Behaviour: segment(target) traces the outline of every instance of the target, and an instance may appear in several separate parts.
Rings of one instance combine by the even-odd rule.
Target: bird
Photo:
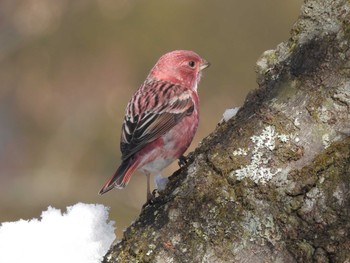
[[[121,164],[112,177],[104,184],[99,193],[101,195],[115,188],[122,189],[128,184],[133,173],[138,170],[147,176],[147,203],[154,198],[150,190],[150,174],[160,175],[161,171],[168,166],[175,160],[181,158],[190,145],[197,130],[199,119],[199,100],[197,88],[202,76],[202,71],[211,64],[191,50],[176,50],[167,53],[160,57],[141,86],[134,94],[127,105],[120,138]]]

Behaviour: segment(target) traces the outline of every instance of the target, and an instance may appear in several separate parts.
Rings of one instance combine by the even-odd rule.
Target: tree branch
[[[237,115],[226,123],[219,125],[190,156],[188,164],[171,176],[167,189],[158,197],[156,203],[145,207],[137,220],[127,229],[121,242],[112,246],[103,262],[345,262],[350,260],[350,109],[350,2],[345,0],[307,0],[302,8],[300,17],[292,29],[290,40],[280,44],[275,50],[266,51],[257,63],[257,77],[259,88],[250,94]]]

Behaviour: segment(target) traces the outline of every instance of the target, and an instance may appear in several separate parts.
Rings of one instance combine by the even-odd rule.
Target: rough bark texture
[[[276,50],[266,51],[257,63],[258,82],[259,88],[249,95],[244,105],[235,117],[217,127],[216,131],[206,138],[194,153],[190,155],[189,163],[171,177],[167,188],[157,199],[156,204],[145,206],[137,220],[127,229],[121,242],[112,246],[103,262],[350,262],[350,103],[350,2],[343,0],[307,0],[302,8],[301,15],[292,30],[290,39],[278,46]]]

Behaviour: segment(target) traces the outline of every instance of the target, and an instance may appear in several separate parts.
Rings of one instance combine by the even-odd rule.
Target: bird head
[[[168,81],[173,83],[182,85],[188,88],[196,89],[201,77],[201,73],[203,69],[207,68],[210,64],[193,51],[181,50],[177,50],[165,54],[158,60],[156,64],[150,72],[149,77],[159,80]]]

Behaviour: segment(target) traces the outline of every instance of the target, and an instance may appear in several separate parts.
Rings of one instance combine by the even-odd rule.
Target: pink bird
[[[192,141],[198,126],[199,118],[199,101],[197,87],[200,80],[202,70],[209,66],[208,62],[192,51],[176,50],[162,56],[155,65],[144,82],[136,92],[128,103],[122,128],[120,147],[122,154],[122,162],[112,178],[105,183],[98,194],[103,194],[114,188],[124,188],[128,183],[134,171],[139,170],[147,176],[147,201],[153,198],[150,189],[150,173],[159,175],[161,171],[184,153]]]

